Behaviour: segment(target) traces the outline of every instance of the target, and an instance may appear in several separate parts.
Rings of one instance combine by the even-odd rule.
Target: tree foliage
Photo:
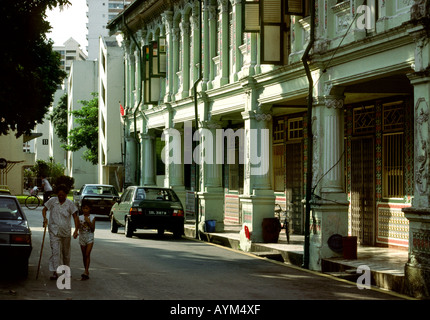
[[[71,111],[71,113],[75,118],[74,122],[77,126],[69,131],[68,140],[67,145],[63,145],[64,150],[75,152],[85,147],[86,149],[83,154],[83,159],[95,165],[98,163],[98,93],[92,93],[93,99],[88,101],[84,99],[78,102],[82,104],[82,108],[77,110]]]
[[[46,18],[46,11],[60,5],[70,5],[69,0],[2,0],[0,8],[0,24],[2,32],[4,45],[0,51],[0,135],[8,134],[10,130],[16,131],[17,137],[31,132],[38,123],[42,123],[45,115],[48,111],[49,107],[53,100],[53,95],[66,73],[60,69],[60,57],[53,49],[53,40],[48,40],[46,34],[52,28]]]
[[[55,163],[51,157],[51,161],[37,160],[34,166],[29,168],[24,171],[24,177],[28,182],[30,187],[34,185],[40,185],[42,177],[47,177],[53,187],[63,184],[67,186],[71,190],[74,186],[74,178],[69,176],[64,175],[65,169],[64,165],[59,163]]]
[[[65,93],[60,99],[58,105],[54,107],[50,116],[50,120],[53,124],[55,132],[59,138],[60,142],[64,144],[67,142],[68,127],[67,118],[67,101],[68,97]]]

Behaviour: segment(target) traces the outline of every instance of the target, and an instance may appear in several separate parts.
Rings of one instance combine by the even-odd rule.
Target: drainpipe
[[[140,168],[140,156],[137,133],[137,122],[136,118],[137,116],[137,112],[140,108],[142,103],[142,81],[140,81],[139,86],[139,100],[138,104],[133,113],[134,129],[134,137],[137,148],[136,149],[136,174],[135,178],[136,180],[136,184],[139,184]],[[141,76],[143,76],[142,67],[143,66],[142,61],[142,51],[133,34],[126,23],[124,15],[122,16],[123,20],[123,23],[133,41],[138,49],[138,52],[140,64],[140,70],[137,72],[140,72]]]
[[[194,98],[195,120],[195,131],[199,130],[198,129],[198,108],[197,89],[197,85],[201,81],[203,77],[202,72],[202,39],[203,35],[202,24],[202,14],[203,16],[202,7],[202,0],[199,0],[199,26],[200,30],[199,45],[199,77],[194,83],[193,88]],[[199,178],[198,165],[195,161],[195,212],[196,216],[195,229],[195,238],[198,239],[199,237],[199,200],[198,196],[199,188]],[[205,0],[205,5],[207,5],[207,0]]]
[[[310,212],[311,210],[310,205],[312,193],[312,170],[313,148],[312,118],[313,94],[313,81],[310,69],[308,63],[309,57],[309,53],[312,48],[314,43],[315,27],[315,0],[310,0],[311,15],[310,40],[302,58],[309,84],[307,115],[307,131],[308,139],[307,162],[306,197],[305,229],[305,242],[304,247],[303,268],[309,269],[309,257],[310,235]]]

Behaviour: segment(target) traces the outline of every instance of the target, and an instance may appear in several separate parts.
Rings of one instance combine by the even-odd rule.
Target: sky
[[[81,46],[81,48],[85,53],[87,44],[86,35],[87,30],[86,27],[87,20],[86,13],[87,8],[86,4],[86,0],[70,0],[72,6],[65,6],[61,12],[58,7],[51,11],[47,11],[47,19],[50,23],[52,28],[50,33],[46,36],[54,41],[54,45],[62,45],[72,36]]]

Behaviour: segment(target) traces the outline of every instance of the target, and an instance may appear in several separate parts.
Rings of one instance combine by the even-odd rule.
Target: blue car
[[[21,275],[26,277],[28,274],[28,263],[32,248],[31,230],[24,212],[15,196],[5,195],[0,195],[0,260],[1,267],[12,267]]]

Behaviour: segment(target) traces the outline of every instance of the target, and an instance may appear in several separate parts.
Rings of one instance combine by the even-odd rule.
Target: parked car
[[[28,271],[28,263],[32,248],[31,231],[25,214],[15,196],[5,195],[0,195],[0,263],[1,267],[12,267],[22,275],[27,277]]]
[[[111,232],[116,233],[119,227],[124,227],[126,237],[132,237],[134,231],[138,229],[157,229],[160,236],[166,230],[173,232],[175,238],[180,238],[184,233],[184,224],[185,220],[183,207],[175,192],[169,188],[150,187],[138,186],[130,186],[125,191],[116,204],[112,207],[110,215],[111,225]]]
[[[116,202],[119,197],[118,193],[114,186],[110,185],[98,184],[84,184],[79,191],[75,191],[73,197],[76,206],[81,210],[82,202],[84,201],[90,204],[92,214],[109,215],[111,208]]]
[[[0,195],[11,195],[10,189],[9,188],[7,185],[0,185]]]

